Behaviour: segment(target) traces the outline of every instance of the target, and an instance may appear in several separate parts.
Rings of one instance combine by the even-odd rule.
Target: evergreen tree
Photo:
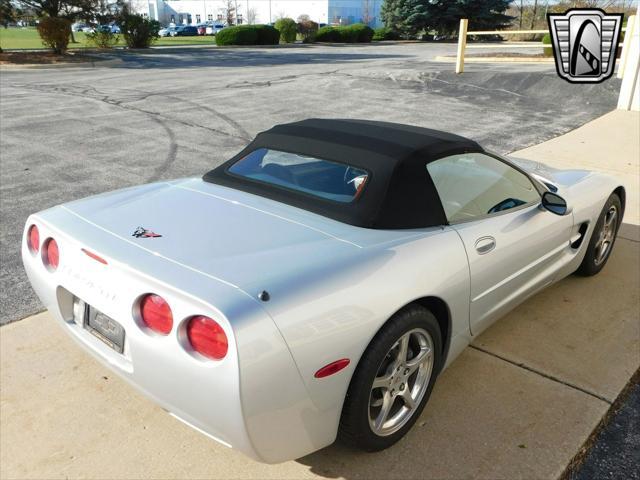
[[[413,37],[428,27],[428,20],[429,16],[428,12],[429,4],[429,0],[385,0],[381,9],[381,16],[385,24],[385,26],[405,37]]]
[[[456,34],[460,18],[469,18],[469,29],[497,29],[506,28],[512,18],[505,13],[511,0],[384,0],[381,11],[381,15],[386,27],[406,37],[414,36],[421,32],[433,30],[440,34]]]

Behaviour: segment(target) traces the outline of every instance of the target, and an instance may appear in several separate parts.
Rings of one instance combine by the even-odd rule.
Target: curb
[[[513,63],[554,64],[554,58],[525,57],[469,57],[465,56],[464,61],[466,63]],[[457,58],[449,56],[436,56],[435,61],[455,63]]]
[[[53,64],[0,64],[0,71],[5,70],[20,70],[43,69],[79,68],[84,68],[88,67],[92,68],[104,66],[109,67],[117,66],[124,63],[122,59],[112,59],[110,60],[91,60],[84,62],[72,62]]]

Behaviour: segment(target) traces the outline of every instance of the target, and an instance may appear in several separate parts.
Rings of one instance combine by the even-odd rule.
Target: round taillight
[[[140,300],[140,315],[142,320],[147,327],[153,331],[160,334],[165,335],[169,334],[173,325],[173,319],[172,312],[167,302],[161,296],[154,294],[147,294]]]
[[[214,320],[205,316],[198,315],[191,318],[188,322],[186,328],[187,337],[193,349],[200,354],[210,359],[219,360],[226,356],[228,349],[228,342],[227,337],[222,327]]]
[[[45,265],[48,269],[52,271],[56,270],[59,264],[59,249],[56,241],[52,238],[48,238],[43,245],[42,257]]]
[[[30,225],[27,236],[27,243],[30,250],[34,254],[38,252],[40,247],[39,236],[39,231],[36,225]]]

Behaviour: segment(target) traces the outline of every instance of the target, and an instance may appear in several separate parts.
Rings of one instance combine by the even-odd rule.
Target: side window
[[[511,166],[492,157],[479,153],[469,153],[446,157],[428,164],[427,169],[435,185],[449,222],[456,222],[470,220],[503,211],[540,200],[540,195],[528,177]]]

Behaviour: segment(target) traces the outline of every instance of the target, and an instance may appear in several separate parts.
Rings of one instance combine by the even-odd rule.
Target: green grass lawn
[[[39,49],[44,47],[35,28],[0,28],[0,46],[4,49]],[[211,36],[196,36],[192,37],[167,37],[158,39],[154,44],[159,46],[182,45],[204,44],[215,45],[215,39]],[[77,31],[74,35],[77,43],[69,43],[69,49],[93,47],[93,45],[87,43],[87,39],[85,34]],[[125,45],[124,40],[120,34],[118,45]]]

